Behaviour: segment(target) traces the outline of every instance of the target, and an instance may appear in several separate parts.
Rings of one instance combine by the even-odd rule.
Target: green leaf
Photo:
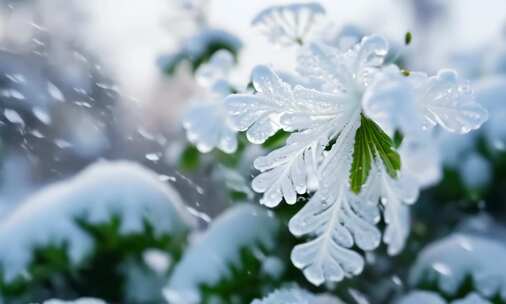
[[[395,143],[375,122],[362,115],[361,118],[361,125],[358,129],[355,136],[355,140],[352,165],[350,173],[350,182],[352,191],[356,193],[360,193],[362,185],[366,182],[371,169],[373,159],[379,157],[382,161],[388,174],[393,177],[397,177],[397,172],[400,170],[401,164],[400,156],[395,149]]]
[[[273,150],[280,147],[285,144],[286,140],[288,137],[290,133],[287,132],[282,130],[279,130],[272,136],[267,139],[262,145],[262,147],[268,149]]]
[[[196,147],[193,145],[188,145],[182,153],[179,160],[179,167],[183,170],[187,171],[191,171],[195,170],[199,166],[200,160],[200,154]]]

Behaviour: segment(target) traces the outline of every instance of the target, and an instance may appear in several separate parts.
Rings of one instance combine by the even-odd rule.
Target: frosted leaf
[[[463,133],[467,133],[472,130],[479,128],[488,118],[488,113],[480,104],[475,101],[472,90],[468,84],[460,80],[455,72],[451,70],[440,70],[437,75],[427,78],[418,89],[418,104],[421,108],[425,118],[424,124],[427,129],[438,124],[450,132]]]
[[[388,52],[388,44],[386,40],[380,36],[366,36],[358,44],[346,51],[333,48],[321,43],[312,43],[308,47],[301,50],[297,58],[297,69],[298,73],[314,79],[323,82],[322,87],[325,91],[332,92],[343,92],[354,98],[356,102],[360,103],[361,96],[366,87],[374,78],[379,68],[382,64]]]
[[[24,272],[32,260],[32,248],[52,244],[66,244],[70,261],[74,263],[80,263],[93,248],[92,240],[75,221],[76,216],[91,224],[108,222],[113,214],[121,219],[120,233],[125,234],[143,231],[145,221],[151,223],[157,235],[168,233],[175,236],[184,234],[195,225],[194,218],[184,209],[184,204],[175,190],[159,181],[157,175],[139,165],[128,162],[99,162],[86,169],[75,177],[46,187],[31,196],[0,223],[0,263],[5,281],[10,282]]]
[[[295,287],[291,288],[280,289],[276,290],[264,298],[260,300],[258,299],[253,301],[251,304],[314,304],[343,304],[345,303],[335,297],[328,295],[316,295],[309,292],[305,290]]]
[[[196,70],[195,75],[196,78],[199,83],[204,86],[211,86],[215,84],[220,81],[226,80],[230,71],[234,64],[234,57],[229,51],[225,50],[219,50],[211,57],[207,63],[202,65]]]
[[[427,291],[413,291],[396,302],[396,304],[447,304],[446,300],[439,295],[435,293]]]
[[[364,266],[364,258],[350,248],[355,244],[363,250],[371,250],[379,245],[381,236],[374,224],[378,218],[376,204],[356,208],[360,205],[346,183],[347,179],[347,173],[351,165],[354,134],[360,122],[352,120],[341,133],[324,162],[321,174],[327,177],[322,182],[320,189],[316,192],[310,200],[289,222],[290,231],[297,236],[305,235],[314,236],[314,239],[295,247],[292,252],[291,259],[296,267],[302,269],[307,279],[315,285],[319,285],[326,281],[338,281],[361,272]]]
[[[201,303],[201,296],[199,287],[203,284],[212,285],[230,273],[230,265],[239,266],[240,250],[244,248],[254,248],[259,245],[269,248],[273,248],[275,244],[275,237],[278,227],[277,221],[264,210],[248,204],[240,204],[229,209],[212,222],[210,226],[185,252],[181,260],[176,266],[163,293],[168,302],[174,304],[186,304]]]
[[[91,298],[80,298],[80,299],[68,301],[67,300],[63,300],[53,299],[45,301],[41,304],[105,304],[107,303],[102,300]]]
[[[303,44],[307,39],[316,24],[325,13],[324,9],[319,3],[312,2],[310,3],[300,3],[269,7],[261,12],[253,19],[252,24],[255,27],[269,39],[273,43],[284,46],[288,46],[298,44]]]
[[[232,153],[236,151],[238,144],[236,131],[232,128],[227,116],[223,103],[222,96],[210,96],[204,100],[194,100],[189,109],[185,114],[183,118],[183,126],[186,130],[188,140],[195,145],[200,152],[205,153],[209,152],[216,147],[226,153]]]
[[[384,69],[383,73],[373,81],[370,88],[365,94],[362,100],[362,105],[364,113],[370,118],[377,122],[387,134],[392,135],[395,130],[400,130],[406,135],[418,135],[422,121],[416,107],[416,94],[412,82],[412,78],[403,76],[397,66],[392,65]]]
[[[384,208],[384,216],[386,227],[383,238],[384,242],[388,245],[388,253],[392,255],[398,254],[404,247],[404,244],[409,234],[410,226],[409,204],[417,200],[418,192],[418,184],[410,177],[402,174],[396,179],[392,178],[386,171],[382,163],[377,160],[374,163],[368,180],[364,187],[365,188],[359,196],[364,201],[368,201],[372,203],[380,201]]]
[[[237,94],[227,97],[225,103],[237,129],[242,131],[247,130],[247,138],[254,143],[260,143],[280,129],[299,132],[292,134],[287,141],[287,145],[272,152],[268,155],[257,159],[254,163],[255,168],[263,172],[254,179],[252,186],[256,192],[264,193],[261,203],[271,207],[276,206],[284,198],[290,205],[296,202],[296,193],[301,194],[315,189],[317,184],[316,169],[322,157],[323,148],[327,145],[331,137],[338,132],[350,117],[354,104],[349,102],[344,94],[329,94],[306,88],[299,85],[293,88],[266,66],[258,66],[253,73],[253,82],[258,93],[254,95]]]
[[[506,247],[500,243],[496,241],[480,237],[460,234],[456,234],[429,245],[420,253],[414,266],[410,272],[410,283],[413,285],[419,284],[426,280],[433,282],[437,282],[438,286],[442,291],[451,295],[456,294],[467,276],[471,276],[479,293],[484,296],[491,297],[497,294],[504,300],[506,297],[506,265],[504,258],[506,255]]]

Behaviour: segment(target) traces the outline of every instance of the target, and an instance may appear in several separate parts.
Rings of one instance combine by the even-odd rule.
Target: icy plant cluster
[[[388,42],[379,35],[364,36],[358,43],[345,49],[324,42],[315,35],[308,38],[315,21],[325,12],[321,6],[313,3],[275,7],[264,11],[253,21],[271,39],[282,45],[299,45],[294,73],[280,73],[271,67],[262,65],[254,68],[251,75],[253,92],[232,94],[205,111],[205,117],[195,112],[185,119],[188,137],[204,152],[216,147],[226,152],[234,152],[233,130],[243,132],[252,144],[261,144],[279,131],[290,132],[285,145],[254,161],[254,167],[261,172],[252,181],[253,190],[264,195],[259,202],[268,207],[277,207],[283,200],[288,204],[296,204],[299,195],[310,194],[310,198],[289,223],[290,233],[308,240],[293,249],[291,257],[293,264],[302,270],[309,281],[317,285],[327,282],[336,281],[361,273],[364,267],[364,259],[360,251],[369,251],[378,247],[382,239],[388,246],[389,254],[397,254],[402,250],[410,229],[409,204],[416,202],[419,189],[433,182],[438,176],[438,165],[429,150],[434,141],[431,129],[437,127],[452,133],[463,134],[480,127],[488,117],[487,111],[476,102],[471,87],[452,70],[442,70],[434,75],[404,70],[386,60],[389,50]],[[382,218],[386,225],[383,235],[376,225]]]

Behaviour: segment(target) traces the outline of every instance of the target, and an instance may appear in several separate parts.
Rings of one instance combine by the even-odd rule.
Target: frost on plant
[[[263,194],[260,203],[273,208],[283,201],[289,204],[296,203],[298,194],[311,193],[310,199],[290,221],[289,228],[293,235],[311,237],[308,241],[295,247],[292,253],[292,262],[303,271],[308,280],[317,285],[330,281],[337,281],[360,273],[364,266],[363,256],[356,248],[365,251],[374,250],[383,238],[391,255],[402,251],[409,232],[409,212],[408,205],[416,201],[420,187],[432,183],[437,175],[426,178],[424,170],[419,171],[412,167],[416,162],[410,161],[403,165],[403,158],[409,159],[410,155],[400,154],[404,143],[428,139],[427,145],[432,145],[429,130],[437,125],[450,132],[466,133],[481,126],[488,114],[474,99],[471,88],[452,71],[443,70],[432,76],[417,72],[404,73],[397,66],[384,62],[389,50],[388,42],[379,35],[370,35],[347,49],[340,49],[316,39],[305,41],[298,51],[295,77],[288,77],[267,66],[257,66],[252,73],[252,82],[256,93],[234,94],[226,98],[225,106],[236,130],[245,132],[250,143],[261,144],[281,129],[291,133],[285,145],[254,161],[254,167],[261,172],[252,181],[252,189]],[[281,11],[291,11],[291,6],[264,11],[256,18],[260,20]],[[382,216],[386,226],[383,236],[376,226]],[[400,134],[401,142],[395,142],[394,134]]]
[[[484,297],[491,298],[497,295],[504,300],[506,299],[506,265],[504,258],[506,255],[506,247],[502,244],[494,240],[468,235],[460,234],[456,234],[430,245],[421,252],[415,264],[410,273],[410,281],[412,285],[422,284],[424,282],[437,282],[437,287],[446,294],[453,295],[457,293],[467,277],[471,278],[477,291]]]
[[[303,44],[306,39],[313,29],[317,21],[324,15],[325,11],[321,4],[314,3],[299,3],[288,5],[270,7],[260,12],[252,21],[252,25],[257,28],[262,33],[272,42],[280,45],[287,46],[297,44]]]
[[[240,263],[240,250],[246,248],[253,249],[260,246],[268,248],[273,248],[275,244],[275,235],[278,229],[278,222],[264,210],[251,205],[244,204],[233,207],[217,218],[203,235],[197,236],[197,240],[186,251],[181,261],[177,265],[164,291],[164,295],[169,302],[175,304],[203,303],[200,287],[204,285],[210,286],[217,284],[219,280],[230,275],[230,268]]]
[[[316,295],[311,293],[307,291],[296,287],[291,288],[280,289],[273,292],[264,298],[260,300],[260,299],[255,300],[250,304],[277,304],[281,303],[300,304],[345,304],[337,298],[327,295]]]
[[[81,262],[93,248],[92,238],[80,227],[76,220],[81,218],[89,223],[104,223],[117,215],[121,220],[120,232],[126,234],[143,231],[145,220],[152,224],[155,234],[168,233],[175,236],[187,232],[195,225],[195,220],[184,207],[184,204],[175,190],[160,182],[157,175],[139,165],[127,162],[107,162],[103,161],[92,165],[70,180],[48,186],[32,196],[4,220],[0,225],[0,264],[3,271],[4,281],[10,282],[24,273],[32,260],[33,248],[52,245],[65,245],[71,262],[75,264]]]
[[[196,78],[201,84],[207,88],[205,95],[194,99],[192,102],[183,119],[183,125],[186,130],[189,141],[196,145],[197,149],[203,153],[211,151],[213,148],[217,148],[227,153],[234,153],[238,146],[236,132],[230,125],[223,103],[223,98],[230,93],[230,85],[226,80],[230,69],[232,68],[234,61],[232,54],[224,50],[215,53],[208,63],[200,66],[196,73]]]

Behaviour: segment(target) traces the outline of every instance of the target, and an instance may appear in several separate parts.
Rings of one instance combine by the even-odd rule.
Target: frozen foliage
[[[311,2],[312,3],[299,3],[287,5],[269,7],[258,14],[252,22],[253,26],[258,28],[271,42],[285,46],[297,44],[303,44],[318,20],[326,12],[320,4]]]
[[[426,170],[416,170],[416,160],[409,161],[410,154],[399,155],[390,136],[396,131],[401,131],[408,143],[425,137],[429,146],[433,140],[426,131],[437,125],[451,132],[463,134],[480,127],[487,118],[487,111],[475,102],[468,84],[459,79],[454,71],[443,70],[432,76],[417,72],[405,73],[395,66],[383,64],[389,50],[387,41],[378,35],[366,37],[348,49],[336,49],[318,41],[307,42],[298,52],[295,79],[305,79],[294,83],[265,66],[258,66],[251,72],[255,94],[235,94],[226,98],[225,104],[234,126],[239,131],[245,131],[249,142],[260,144],[279,130],[292,132],[285,145],[254,161],[254,167],[261,172],[252,182],[252,189],[264,195],[259,202],[269,207],[275,207],[282,201],[293,205],[297,200],[297,195],[316,191],[309,201],[290,221],[289,229],[295,236],[311,236],[315,238],[295,248],[292,253],[292,262],[304,272],[309,281],[318,285],[326,281],[338,281],[361,272],[364,265],[364,257],[351,247],[356,246],[365,251],[372,250],[380,244],[381,234],[375,225],[380,219],[380,208],[387,225],[383,239],[392,255],[402,250],[409,231],[409,211],[407,205],[415,201],[420,187],[431,184],[439,178],[439,170],[432,165]],[[401,157],[406,159],[408,165],[401,168]]]
[[[42,303],[43,304],[105,304],[107,303],[103,301],[98,299],[90,298],[82,298],[80,299],[79,299],[71,301],[58,300],[56,299],[48,300]]]
[[[218,282],[222,278],[227,276],[230,266],[238,263],[240,250],[247,247],[254,248],[259,245],[272,249],[275,244],[274,236],[278,228],[276,220],[263,210],[251,205],[241,204],[230,209],[213,221],[211,225],[186,251],[181,261],[177,264],[164,292],[166,299],[173,304],[180,304],[200,303],[201,299],[199,288],[201,284],[211,285]]]
[[[447,303],[441,296],[435,293],[426,291],[413,291],[395,303],[400,304],[445,304]],[[491,304],[490,302],[484,299],[475,293],[471,293],[471,294],[462,299],[453,301],[449,304]]]
[[[11,213],[0,225],[0,260],[5,280],[11,281],[25,271],[31,260],[33,248],[50,245],[66,245],[70,259],[74,264],[83,260],[93,247],[92,239],[76,224],[76,218],[80,218],[90,223],[102,223],[107,221],[113,216],[118,216],[121,221],[120,232],[125,234],[143,231],[145,221],[149,221],[157,234],[167,233],[176,235],[187,231],[194,223],[194,219],[186,210],[178,194],[171,188],[159,181],[157,175],[136,164],[127,162],[109,162],[103,161],[92,165],[76,176],[69,180],[50,185],[28,198],[26,202]]]
[[[456,293],[467,276],[472,278],[478,292],[483,296],[489,298],[497,294],[504,299],[506,299],[506,264],[504,260],[506,256],[506,247],[500,243],[496,241],[474,236],[460,234],[456,234],[430,245],[421,252],[413,268],[410,273],[410,280],[411,284],[415,285],[423,281],[436,282],[438,286],[442,291],[451,295]]]
[[[232,54],[224,50],[215,53],[208,63],[200,66],[196,73],[196,76],[200,83],[208,88],[207,94],[193,101],[190,106],[183,119],[183,125],[186,130],[188,140],[197,146],[199,151],[205,153],[217,148],[227,153],[233,153],[237,148],[237,142],[236,131],[231,127],[223,102],[224,97],[231,92],[226,79],[229,71],[233,65],[234,60]]]
[[[345,304],[337,298],[325,295],[315,295],[309,292],[299,288],[292,288],[280,289],[273,292],[266,297],[261,300],[255,300],[250,304],[278,304],[282,303],[287,304]]]

